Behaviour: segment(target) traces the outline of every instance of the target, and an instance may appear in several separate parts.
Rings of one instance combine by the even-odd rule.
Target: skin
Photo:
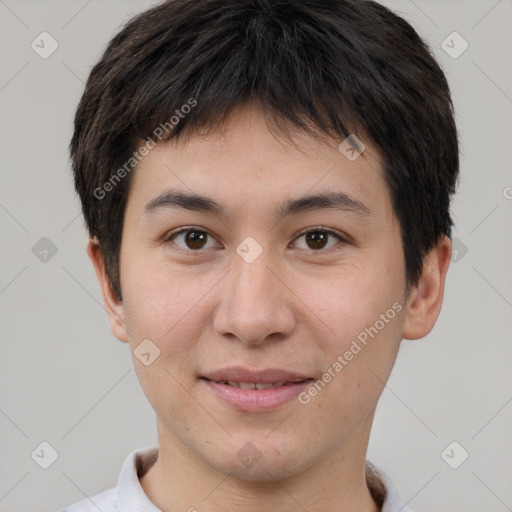
[[[261,110],[248,104],[235,109],[224,129],[155,147],[139,165],[133,177],[125,213],[120,262],[122,301],[117,300],[109,285],[99,245],[91,241],[87,250],[95,267],[114,335],[134,349],[146,338],[159,347],[161,355],[148,367],[133,359],[141,386],[158,416],[159,458],[140,482],[149,498],[165,512],[194,508],[201,512],[273,510],[277,512],[336,510],[366,512],[379,510],[368,491],[364,469],[368,440],[377,402],[391,371],[402,339],[419,339],[431,331],[440,312],[452,245],[446,236],[425,258],[422,278],[406,298],[405,267],[399,222],[394,214],[377,153],[369,142],[362,156],[351,162],[337,149],[340,141],[322,142],[295,131],[291,140],[271,134]],[[236,364],[252,368],[284,368],[319,379],[360,333],[373,324],[396,302],[404,307],[306,406],[295,400],[267,413],[242,413],[221,402],[198,377],[205,372]],[[311,211],[277,220],[273,209],[285,200],[320,191],[343,191],[369,207],[369,216],[337,208]],[[145,205],[169,188],[208,196],[226,206],[226,216],[165,207],[145,216]],[[246,263],[235,250],[248,235],[254,238],[264,251],[253,263]],[[345,236],[344,242],[331,235],[323,246],[308,241],[303,231],[322,226]],[[170,240],[165,237],[183,226],[209,233],[201,244],[189,246],[184,234]],[[250,441],[262,455],[259,461],[247,469],[236,453]]]

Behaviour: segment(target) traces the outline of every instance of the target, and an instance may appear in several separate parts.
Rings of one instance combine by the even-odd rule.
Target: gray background
[[[156,443],[155,414],[144,397],[134,374],[128,347],[111,336],[96,280],[85,252],[86,236],[72,185],[67,149],[72,130],[72,119],[87,76],[109,39],[132,15],[155,3],[147,0],[115,1],[44,1],[0,0],[0,37],[2,56],[0,79],[2,182],[0,191],[1,253],[0,269],[1,345],[0,370],[0,512],[52,511],[114,485],[124,458],[133,450]],[[512,0],[444,1],[398,0],[385,2],[411,22],[430,43],[446,71],[453,90],[462,144],[462,178],[453,209],[458,249],[448,275],[444,307],[434,331],[422,341],[404,341],[399,358],[379,405],[367,457],[386,471],[409,506],[418,511],[512,511],[512,373],[510,369],[512,358],[512,236],[512,177],[512,73],[510,54],[512,47]],[[58,452],[58,459],[47,469],[40,468],[30,455],[45,440]],[[470,454],[458,469],[451,469],[440,454],[454,440]],[[45,60],[30,47],[43,30],[49,32],[60,47]],[[469,48],[455,60],[443,50],[443,41],[455,30],[469,43]],[[57,254],[48,253],[46,263],[33,247],[45,236],[57,247]],[[462,448],[447,451],[452,465],[460,462]],[[457,52],[462,41],[451,38],[447,43]]]

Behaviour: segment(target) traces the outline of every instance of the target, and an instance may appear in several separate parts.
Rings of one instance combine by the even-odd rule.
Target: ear
[[[111,331],[115,337],[124,342],[128,342],[128,338],[125,323],[124,306],[122,301],[118,299],[110,283],[106,270],[102,250],[96,238],[89,241],[87,248],[87,252],[93,264],[102,294],[104,303],[110,322]]]
[[[411,290],[406,306],[407,310],[402,333],[403,338],[412,340],[422,338],[428,334],[433,328],[439,315],[443,301],[445,281],[451,258],[452,250],[452,242],[447,236],[443,236],[438,245],[424,257],[422,274],[417,286]]]

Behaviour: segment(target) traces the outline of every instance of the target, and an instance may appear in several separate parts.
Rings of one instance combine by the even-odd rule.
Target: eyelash
[[[338,239],[338,243],[326,249],[321,249],[315,250],[311,249],[307,252],[318,253],[326,253],[336,248],[339,242],[346,243],[347,241],[343,236],[331,229],[321,226],[310,228],[298,234],[294,241],[310,233],[318,233],[316,232],[326,233]],[[213,236],[205,230],[196,226],[189,226],[170,233],[165,237],[164,242],[173,242],[174,238],[181,234],[189,232],[196,232],[203,233],[213,238]],[[188,253],[200,253],[202,249],[195,250],[191,249],[185,249],[175,243],[179,250]]]

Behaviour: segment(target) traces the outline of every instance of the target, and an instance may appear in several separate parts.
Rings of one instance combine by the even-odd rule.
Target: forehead
[[[156,201],[169,190],[180,190],[184,193],[212,199],[227,216],[232,208],[239,213],[259,210],[272,211],[276,216],[286,210],[285,200],[320,193],[343,194],[350,200],[368,207],[374,215],[381,215],[391,206],[388,188],[383,178],[383,170],[379,155],[371,143],[363,139],[365,147],[361,155],[353,151],[347,153],[347,142],[322,139],[291,129],[285,137],[278,134],[268,124],[268,120],[261,110],[249,105],[235,109],[221,129],[205,134],[198,133],[163,144],[157,144],[139,164],[132,178],[128,204],[143,212],[151,201]]]

